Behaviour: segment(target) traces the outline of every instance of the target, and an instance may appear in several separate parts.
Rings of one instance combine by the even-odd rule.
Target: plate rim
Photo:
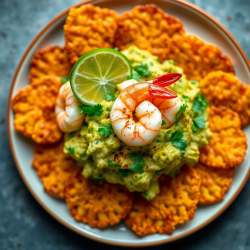
[[[53,24],[61,19],[65,15],[69,12],[71,8],[78,7],[85,4],[92,3],[96,2],[96,0],[85,0],[71,6],[60,13],[45,25],[39,32],[31,42],[25,51],[19,62],[14,74],[11,84],[8,100],[7,113],[7,122],[8,138],[11,151],[15,164],[20,175],[26,186],[37,202],[55,219],[63,225],[73,231],[79,234],[92,240],[107,244],[126,247],[141,247],[158,245],[175,241],[182,238],[186,237],[190,235],[204,227],[210,223],[214,220],[227,209],[236,198],[239,194],[245,185],[247,181],[250,176],[250,167],[240,186],[228,202],[215,214],[209,219],[203,223],[189,231],[184,233],[180,235],[175,236],[168,239],[150,242],[142,243],[136,243],[116,242],[95,237],[84,232],[76,228],[65,222],[44,204],[39,197],[34,191],[25,177],[19,164],[13,145],[13,140],[11,132],[10,119],[11,110],[12,104],[11,102],[13,93],[14,86],[21,67],[25,59],[32,48],[37,41]],[[250,71],[250,62],[247,57],[244,51],[240,45],[230,32],[215,18],[204,10],[192,3],[188,2],[184,0],[170,0],[183,5],[199,13],[214,23],[226,36],[234,45],[238,51],[241,55],[249,71]]]

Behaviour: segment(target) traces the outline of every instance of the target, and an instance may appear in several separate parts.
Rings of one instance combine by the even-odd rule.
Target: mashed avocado
[[[100,127],[109,129],[110,125],[110,112],[114,101],[101,101],[103,111],[100,115],[86,116],[85,121],[80,131],[65,135],[65,143],[64,152],[71,155],[83,169],[83,175],[87,178],[92,178],[97,182],[103,179],[111,183],[118,183],[124,185],[131,191],[136,191],[141,192],[150,201],[159,191],[158,178],[163,173],[173,176],[178,173],[184,164],[193,165],[199,160],[199,147],[206,145],[211,135],[207,125],[206,119],[208,115],[208,107],[201,108],[198,113],[194,114],[194,105],[199,108],[199,103],[197,97],[200,91],[197,81],[188,81],[184,74],[181,79],[171,87],[182,99],[182,103],[187,107],[177,122],[167,129],[163,125],[159,133],[151,144],[141,147],[134,147],[125,145],[111,130],[105,136],[100,131]],[[164,61],[161,65],[157,56],[152,56],[149,52],[141,50],[133,46],[121,52],[128,57],[135,72],[140,81],[147,80],[151,80],[157,76],[172,72],[183,73],[182,69],[175,66],[173,61]],[[175,140],[176,135],[181,135],[181,139]],[[185,145],[182,150],[180,144],[182,143]]]

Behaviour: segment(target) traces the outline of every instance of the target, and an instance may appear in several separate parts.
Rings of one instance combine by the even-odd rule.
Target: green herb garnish
[[[132,79],[137,80],[135,81],[139,81],[141,77],[140,76],[137,72],[133,72],[133,73],[131,77],[129,76],[128,75],[127,80]]]
[[[138,153],[135,153],[135,152],[131,154],[131,159],[136,162],[134,162],[129,166],[129,170],[130,169],[135,172],[137,172],[141,170],[144,166],[145,164],[145,160],[143,156]]]
[[[162,119],[162,124],[160,125],[165,125],[167,123],[163,120]]]
[[[107,101],[115,101],[117,97],[111,93],[106,93],[105,96]]]
[[[140,64],[134,67],[134,69],[138,74],[139,75],[142,77],[143,76],[147,76],[151,74],[152,72],[153,71],[149,70],[149,68],[147,64],[141,62]]]
[[[179,110],[175,115],[176,121],[178,119],[178,115],[185,112],[187,107],[187,104],[185,103],[182,105],[181,106]]]
[[[172,131],[173,130],[169,130],[169,132],[168,130],[164,136],[164,138],[166,141],[169,135]]]
[[[182,95],[182,98],[186,100],[190,100],[192,98],[188,97],[190,96]]]
[[[69,77],[65,76],[62,76],[61,79],[62,84],[65,84],[68,80],[69,82]]]
[[[196,97],[193,105],[193,110],[195,114],[201,114],[205,108],[206,107],[210,106],[209,105],[209,103],[205,100],[205,96],[199,93]]]
[[[107,126],[99,125],[98,129],[98,133],[103,136],[106,137],[110,136],[109,135],[109,133],[113,133],[113,129],[110,123],[109,122],[109,126]]]
[[[196,80],[191,80],[190,83],[194,85],[199,83],[198,82],[197,80]]]
[[[68,150],[70,154],[74,154],[74,148],[70,147],[68,147],[67,150]]]
[[[103,108],[101,104],[97,104],[91,107],[84,107],[80,105],[79,104],[78,108],[80,112],[80,113],[84,113],[90,115],[88,116],[101,115],[103,111]]]
[[[191,126],[193,132],[197,131],[199,129],[205,128],[206,126],[206,116],[205,118],[202,114],[201,116],[199,116],[193,119],[193,123],[192,128]]]
[[[182,154],[185,154],[185,148],[187,147],[187,143],[185,139],[181,138],[183,137],[183,131],[181,130],[178,130],[174,131],[171,135],[170,142],[171,140],[172,145],[180,149]]]
[[[124,169],[119,169],[119,173],[123,176],[121,177],[126,177],[128,175],[128,171],[130,170]]]

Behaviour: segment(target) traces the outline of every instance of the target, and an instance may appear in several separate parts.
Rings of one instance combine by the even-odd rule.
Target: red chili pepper
[[[173,91],[167,88],[162,87],[154,84],[150,84],[149,87],[149,92],[150,96],[155,97],[153,98],[166,99],[172,99],[177,97],[177,94]]]
[[[165,87],[170,85],[179,80],[182,76],[182,74],[176,73],[167,73],[169,74],[165,74],[161,76],[159,76],[155,78],[154,77],[153,84],[155,84],[159,86]]]

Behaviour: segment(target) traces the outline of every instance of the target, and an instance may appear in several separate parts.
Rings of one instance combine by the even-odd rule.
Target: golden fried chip
[[[171,42],[169,49],[168,59],[174,60],[176,65],[183,68],[184,72],[189,80],[201,80],[210,72],[219,70],[234,74],[234,68],[231,61],[227,56],[223,55],[222,51],[215,45],[207,44],[199,38],[193,35],[185,35],[183,36],[174,37]]]
[[[114,11],[106,8],[102,9],[100,7],[96,7],[92,5],[84,5],[78,8],[72,8],[69,13],[64,26],[65,41],[67,53],[71,63],[74,64],[78,60],[80,56],[91,50],[101,48],[114,48],[114,36],[117,26],[118,14]]]
[[[219,168],[231,168],[236,166],[242,163],[246,154],[247,143],[247,139],[245,134],[240,128],[240,120],[238,114],[229,109],[225,107],[219,107],[211,106],[208,121],[210,129],[213,133],[208,145],[204,147],[200,148],[200,157],[199,161],[205,165],[210,167]]]
[[[52,76],[47,76],[40,79],[34,80],[31,85],[26,86],[26,87],[18,92],[13,98],[12,103],[13,110],[15,114],[14,123],[15,130],[20,132],[24,135],[32,138],[35,142],[40,144],[53,143],[57,141],[62,137],[62,133],[57,125],[54,110],[57,96],[59,89],[61,85],[60,78]]]
[[[65,198],[65,189],[66,183],[71,175],[75,171],[79,168],[74,160],[69,156],[63,153],[64,142],[62,141],[56,144],[48,145],[40,145],[36,144],[34,151],[34,159],[31,165],[36,169],[37,173],[44,185],[44,188],[47,193],[58,198]]]
[[[241,121],[243,127],[249,124],[250,120],[250,87],[240,82],[239,79],[232,75],[221,71],[213,72],[207,75],[200,83],[201,92],[205,95],[207,100],[213,105],[217,106],[222,105],[228,107],[239,114]]]
[[[162,175],[159,180],[160,186],[160,193],[153,200],[149,201],[140,196],[136,197],[132,208],[129,214],[125,220],[126,224],[134,230],[137,234],[142,236],[147,234],[160,233],[172,234],[177,224],[181,224],[193,219],[199,198],[200,194],[200,177],[193,167],[185,166],[175,178],[169,177],[171,176]]]
[[[234,168],[225,169],[221,168],[215,168],[207,167],[201,164],[202,163],[197,163],[195,166],[195,170],[197,171],[200,176],[201,180],[200,195],[199,204],[209,204],[218,202],[223,200],[225,195],[230,188],[233,180],[234,170]]]
[[[118,27],[115,36],[115,44],[121,51],[132,45],[136,45],[138,48],[146,50],[150,52],[155,55],[159,56],[162,60],[166,59],[168,52],[169,43],[171,38],[175,36],[182,35],[184,31],[182,22],[178,19],[168,14],[164,13],[164,11],[152,4],[147,5],[134,7],[131,11],[123,13],[120,17],[118,21]]]
[[[112,184],[105,182],[101,184],[94,184],[93,180],[87,179],[82,175],[81,170],[79,171],[72,175],[72,176],[67,184],[65,191],[66,195],[66,202],[73,217],[78,221],[82,221],[84,223],[88,223],[92,227],[97,227],[101,228],[119,223],[121,219],[125,218],[129,212],[132,206],[133,200],[134,195],[125,188],[127,187],[116,184]]]
[[[58,46],[50,46],[42,50],[37,50],[31,62],[31,66],[30,70],[29,79],[32,82],[34,79],[41,78],[48,75],[59,76],[69,76],[72,67],[69,61],[66,50],[65,48]]]

